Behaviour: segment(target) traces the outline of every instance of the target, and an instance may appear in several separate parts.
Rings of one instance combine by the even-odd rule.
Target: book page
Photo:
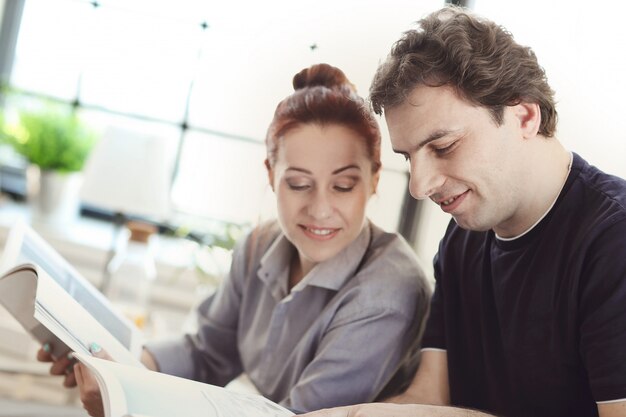
[[[44,271],[35,266],[38,277],[34,317],[72,350],[76,352],[88,353],[90,344],[95,342],[104,348],[115,361],[144,368],[139,359],[128,350],[114,337],[55,281]]]
[[[0,350],[3,353],[8,353],[13,357],[21,359],[33,359],[37,350],[40,346],[32,337],[6,309],[0,302]]]
[[[121,417],[125,415],[160,417],[183,416],[188,417],[286,417],[294,414],[290,411],[258,395],[233,392],[223,388],[156,372],[132,367],[83,355],[77,355],[78,359],[100,375],[99,381],[105,402],[105,409],[112,410],[106,417]]]
[[[107,298],[85,278],[39,235],[24,222],[20,221],[11,228],[3,253],[0,259],[0,272],[4,271],[20,264],[27,263],[34,264],[44,271],[101,324],[127,349],[138,357],[140,356],[143,344],[143,335],[139,329],[113,306]]]
[[[50,330],[44,326],[35,318],[37,285],[38,281],[36,269],[34,266],[26,264],[17,267],[7,273],[7,275],[0,277],[0,302],[19,324],[25,330],[30,334],[30,341],[33,337],[41,343],[46,342],[51,342],[53,356],[57,357],[63,354],[67,351],[67,346]],[[12,340],[3,340],[4,344],[14,343]],[[34,359],[34,351],[29,358]],[[19,344],[19,339],[14,342]]]
[[[5,308],[22,326],[25,330],[30,331],[40,324],[34,317],[36,290],[37,292],[37,274],[34,266],[30,265],[22,265],[11,270],[5,275],[0,278],[0,302]]]

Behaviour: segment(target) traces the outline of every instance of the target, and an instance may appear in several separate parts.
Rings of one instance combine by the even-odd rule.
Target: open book
[[[50,344],[53,356],[57,357],[71,351],[89,354],[89,345],[96,341],[107,350],[115,361],[139,367],[143,367],[139,359],[124,346],[97,320],[90,314],[55,281],[43,269],[31,264],[22,264],[10,270],[0,277],[0,302],[17,320],[29,332],[40,342]]]
[[[249,394],[232,391],[227,389],[186,379],[121,364],[78,353],[75,357],[87,366],[96,378],[101,392],[106,417],[123,417],[127,416],[142,417],[170,417],[174,416],[197,417],[286,417],[294,414],[290,411],[257,394]]]
[[[141,332],[134,324],[114,308],[107,298],[82,276],[33,230],[24,223],[19,223],[11,229],[0,264],[0,304],[29,332],[41,343],[50,342],[53,356],[60,356],[69,350],[88,353],[88,347],[92,342],[96,342],[105,348],[116,361],[142,367],[139,357],[143,343]]]

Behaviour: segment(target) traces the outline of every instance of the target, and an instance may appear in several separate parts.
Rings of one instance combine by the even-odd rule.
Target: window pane
[[[274,194],[269,191],[263,162],[265,154],[263,139],[277,103],[292,91],[291,79],[297,71],[314,63],[327,62],[341,68],[355,84],[360,94],[366,97],[374,71],[399,35],[425,13],[442,5],[440,0],[425,0],[416,5],[412,0],[394,1],[394,7],[381,7],[380,2],[371,0],[344,1],[326,0],[295,2],[290,0],[213,2],[183,0],[174,3],[168,0],[100,0],[95,7],[87,0],[26,0],[12,81],[15,86],[72,102],[77,96],[85,107],[80,110],[105,130],[109,123],[116,125],[122,119],[135,126],[138,134],[145,128],[156,135],[171,138],[171,160],[177,157],[177,145],[187,113],[189,127],[179,163],[179,171],[172,192],[173,203],[181,212],[238,222],[256,223],[260,218],[271,217],[275,210]],[[381,118],[383,172],[378,197],[374,197],[369,211],[376,222],[389,229],[395,229],[406,185],[406,162],[392,153],[385,124]],[[129,115],[101,122],[106,112]],[[156,122],[144,124],[145,118]]]
[[[107,8],[113,8],[126,11],[139,16],[148,16],[164,18],[181,22],[194,23],[200,23],[206,19],[207,11],[209,6],[205,0],[176,0],[175,4],[170,0],[98,0],[100,5]]]
[[[92,39],[82,81],[81,100],[88,104],[100,106],[119,112],[131,113],[174,122],[182,122],[185,113],[186,101],[198,55],[198,44],[203,33],[199,25],[147,15],[132,13],[125,10],[104,6],[97,9],[97,14],[91,29]]]
[[[178,175],[173,188],[173,202],[179,211],[239,223],[249,223],[256,224],[263,213],[266,198],[270,193],[267,176],[263,162],[265,158],[265,150],[263,145],[197,132],[189,132],[185,138]]]
[[[395,1],[392,7],[382,7],[379,1],[349,1],[319,0],[299,2],[289,1],[245,2],[238,1],[217,3],[208,11],[210,27],[207,34],[197,81],[190,106],[190,123],[213,130],[245,136],[257,140],[262,140],[278,102],[293,91],[291,81],[294,74],[301,69],[314,63],[325,62],[340,67],[356,86],[360,95],[367,96],[370,83],[378,64],[387,55],[392,44],[405,30],[427,10],[441,6],[442,1]],[[385,164],[397,164],[395,160]],[[240,13],[245,7],[246,13]]]
[[[25,3],[11,80],[12,85],[19,88],[68,100],[72,100],[76,97],[80,74],[85,64],[84,58],[88,48],[93,11],[93,7],[86,2],[30,0]]]

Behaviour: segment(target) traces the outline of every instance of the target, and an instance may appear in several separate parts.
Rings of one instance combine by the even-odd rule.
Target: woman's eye
[[[334,183],[333,189],[338,192],[347,193],[347,192],[351,192],[359,182],[361,180],[357,177],[353,177],[355,178],[348,178],[344,180],[340,180]]]
[[[306,184],[295,184],[287,183],[288,187],[290,190],[299,191],[304,191],[310,188],[310,185]]]
[[[354,185],[347,186],[337,185],[333,188],[337,191],[340,192],[349,192],[353,190],[354,186]]]

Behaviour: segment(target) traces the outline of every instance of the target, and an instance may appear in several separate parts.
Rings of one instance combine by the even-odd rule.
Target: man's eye
[[[456,141],[449,144],[449,145],[442,148],[434,148],[434,152],[438,155],[444,155],[449,152],[453,149],[456,143]]]

